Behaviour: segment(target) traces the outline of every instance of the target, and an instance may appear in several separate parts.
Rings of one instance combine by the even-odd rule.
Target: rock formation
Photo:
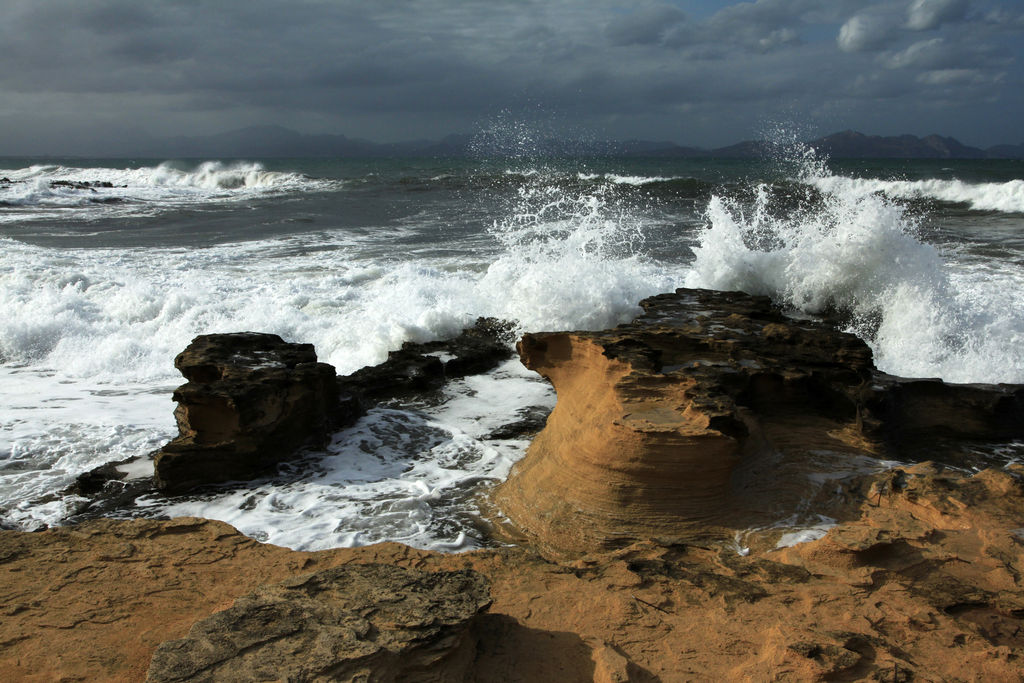
[[[198,519],[113,521],[103,519],[37,533],[0,531],[0,669],[9,680],[71,680],[140,681],[192,632],[208,635],[225,671],[263,671],[269,679],[285,679],[297,661],[318,661],[329,643],[339,659],[365,650],[365,643],[333,637],[338,631],[302,616],[290,661],[282,662],[272,643],[226,657],[250,632],[218,614],[258,603],[259,596],[272,595],[270,615],[292,603],[272,601],[295,592],[302,614],[309,577],[331,577],[331,568],[368,563],[368,577],[381,574],[380,564],[426,572],[476,571],[489,581],[493,605],[470,622],[464,643],[474,656],[443,658],[413,679],[566,683],[601,681],[753,680],[1020,681],[1024,649],[1024,531],[1024,468],[989,469],[972,476],[928,463],[862,477],[843,485],[854,500],[849,518],[821,539],[781,550],[742,556],[726,545],[666,546],[644,542],[562,563],[548,562],[527,547],[509,547],[452,555],[417,550],[394,543],[308,553],[256,543],[222,523]],[[310,615],[359,596],[340,591],[307,608]],[[400,603],[382,600],[363,617],[372,622]],[[210,624],[223,625],[218,639]],[[322,629],[322,639],[304,639]]]
[[[405,342],[399,350],[389,352],[388,359],[381,364],[365,367],[349,375],[339,377],[339,387],[360,396],[366,403],[413,395],[438,389],[448,380],[489,371],[503,361],[513,357],[511,348],[513,324],[492,318],[478,318],[474,326],[463,330],[455,338],[421,343]]]
[[[1011,439],[1024,431],[1024,389],[1017,386],[948,385],[934,380],[904,380],[876,372],[865,344],[815,321],[787,319],[764,298],[682,289],[644,302],[645,315],[616,331],[528,334],[519,346],[524,362],[551,378],[559,404],[531,450],[493,499],[520,527],[522,544],[449,555],[390,544],[302,553],[255,542],[223,523],[189,518],[165,521],[102,519],[36,533],[0,531],[0,671],[13,680],[152,680],[397,680],[546,682],[719,680],[1024,681],[1024,466],[1003,461],[991,468],[964,461],[963,439]],[[217,415],[234,397],[214,390],[233,366],[250,379],[264,377],[267,356],[254,352],[207,363],[181,360],[191,382],[213,385],[194,394]],[[807,505],[833,516],[813,541],[788,545],[770,523]],[[107,486],[100,472],[79,482],[83,490]],[[273,406],[282,386],[269,381]],[[402,380],[380,395],[406,391]],[[208,425],[191,413],[186,424]]]
[[[290,457],[300,446],[325,444],[332,432],[352,422],[362,412],[355,398],[339,393],[333,366],[318,362],[312,344],[288,344],[275,334],[247,333],[200,335],[175,359],[175,365],[189,381],[174,391],[179,436],[163,447],[155,457],[155,479],[157,487],[172,494],[205,484],[252,478]]]
[[[556,407],[527,454],[493,496],[497,507],[546,551],[554,554],[609,549],[644,538],[669,543],[733,536],[738,530],[775,523],[817,495],[824,473],[847,470],[865,456],[893,458],[935,436],[1004,439],[1024,432],[1024,387],[951,386],[936,380],[903,381],[877,372],[866,343],[818,321],[786,318],[766,297],[702,290],[680,290],[641,301],[645,313],[629,324],[608,331],[526,334],[518,346],[523,363],[551,380],[558,394]]]
[[[452,340],[405,344],[383,363],[362,369],[350,375],[337,377],[332,366],[318,362],[312,345],[287,343],[276,335],[250,332],[199,336],[175,359],[175,365],[189,381],[174,391],[179,436],[163,447],[155,456],[155,484],[166,493],[180,493],[201,485],[253,478],[282,462],[303,446],[323,446],[333,432],[353,423],[363,412],[365,404],[396,397],[414,395],[440,388],[449,379],[488,371],[513,354],[509,345],[510,324],[483,317]],[[101,488],[110,476],[97,470],[93,488]]]
[[[470,570],[428,573],[382,564],[347,565],[290,578],[281,583],[261,586],[226,609],[196,623],[185,638],[164,642],[155,652],[146,679],[152,683],[171,683],[176,681],[263,680],[399,680],[464,681],[475,656],[475,642],[471,627],[474,618],[491,604],[487,584],[483,576]]]
[[[131,461],[104,464],[79,477],[63,494],[76,497],[74,523],[131,508],[135,499],[156,487],[166,494],[178,494],[203,485],[251,478],[268,473],[279,463],[291,458],[299,448],[323,446],[334,432],[351,424],[369,407],[380,401],[426,400],[448,380],[489,371],[512,356],[512,323],[482,317],[453,339],[405,344],[381,364],[365,367],[347,376],[335,377],[333,366],[318,362],[311,344],[288,344],[275,335],[250,332],[199,336],[174,361],[189,381],[174,392],[179,435],[157,452],[154,479],[127,478],[120,466]],[[539,430],[547,413],[515,417],[490,438],[526,438]]]

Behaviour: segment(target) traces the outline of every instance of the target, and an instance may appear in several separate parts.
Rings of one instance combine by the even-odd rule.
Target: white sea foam
[[[612,174],[595,174],[579,173],[577,177],[581,180],[605,180],[613,184],[639,186],[656,183],[671,181],[681,179],[675,176],[640,176]]]
[[[706,221],[686,285],[739,290],[770,296],[781,303],[812,314],[835,308],[851,318],[851,329],[869,341],[880,369],[902,376],[938,377],[955,382],[1024,382],[1024,313],[1019,304],[1024,278],[1018,269],[1004,267],[994,278],[992,271],[980,272],[954,263],[921,239],[919,224],[897,201],[876,193],[871,186],[831,181],[820,185],[831,188],[820,202],[810,202],[796,211],[784,212],[773,206],[768,187],[761,186],[752,205],[746,206],[727,198],[713,196],[706,211]],[[802,180],[816,185],[821,177],[821,165],[811,162]]]
[[[314,473],[294,482],[265,484],[255,489],[250,485],[168,505],[155,498],[143,502],[161,514],[202,516],[229,522],[247,534],[270,543],[305,550],[367,544],[392,539],[420,547],[451,551],[475,548],[480,540],[471,528],[475,505],[471,497],[482,482],[502,480],[529,442],[482,440],[490,431],[513,418],[521,406],[553,407],[554,397],[549,385],[511,360],[489,375],[472,377],[450,383],[444,390],[445,399],[440,405],[417,412],[375,408],[355,426],[336,435],[325,457],[316,458]]]
[[[867,178],[855,178],[831,175],[823,175],[807,178],[810,184],[822,191],[831,194],[847,194],[864,195],[877,192],[892,198],[913,199],[933,199],[948,202],[967,204],[973,210],[1015,213],[1024,213],[1024,180],[1017,179],[998,183],[973,183],[952,179],[894,180]]]
[[[8,519],[27,526],[58,521],[72,503],[33,505],[42,495],[59,491],[81,473],[101,463],[144,454],[172,435],[170,389],[181,381],[172,358],[197,334],[249,330],[277,333],[289,340],[314,343],[320,358],[345,373],[382,360],[403,342],[448,337],[483,315],[518,320],[524,329],[601,328],[634,316],[638,299],[673,286],[670,272],[636,255],[642,225],[601,195],[568,195],[548,191],[538,176],[492,228],[499,247],[457,257],[393,259],[393,230],[368,231],[356,237],[340,231],[191,249],[49,249],[1,239],[5,269],[0,270],[0,353],[5,369],[17,368],[20,384],[0,384],[0,506]],[[368,539],[401,538],[418,545],[469,546],[468,530],[439,524],[440,513],[431,512],[437,492],[464,488],[481,477],[500,477],[526,444],[479,441],[488,414],[506,416],[529,400],[503,382],[502,396],[521,398],[497,407],[450,400],[439,414],[420,417],[382,413],[358,427],[360,439],[402,442],[401,429],[432,434],[433,443],[416,456],[396,451],[384,455],[374,481],[362,481],[346,467],[353,454],[339,444],[322,464],[324,477],[258,494],[252,507],[224,497],[188,508],[194,513],[222,517],[274,542],[298,546],[360,543]],[[489,390],[468,380],[462,384],[476,401]],[[292,514],[269,515],[276,505]],[[10,400],[16,391],[25,401]]]
[[[0,222],[14,222],[34,219],[72,216],[81,219],[98,219],[119,215],[142,215],[198,202],[246,200],[261,195],[287,192],[323,190],[338,186],[338,182],[313,179],[297,173],[268,171],[260,163],[207,161],[189,169],[183,169],[169,162],[153,167],[127,168],[89,167],[85,168],[54,165],[36,165],[19,169],[0,169],[0,176],[9,179],[10,183],[0,183],[0,207],[7,207],[8,211],[0,211]]]

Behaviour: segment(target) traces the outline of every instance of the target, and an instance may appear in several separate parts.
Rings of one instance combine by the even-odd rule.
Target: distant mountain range
[[[1024,144],[1012,145],[1004,144],[983,149],[964,145],[954,138],[931,135],[922,138],[912,135],[892,136],[888,137],[867,135],[849,130],[808,141],[811,147],[833,159],[848,158],[952,159],[1024,159]],[[611,143],[618,153],[631,156],[698,157],[725,158],[754,158],[770,156],[777,146],[772,143],[763,141],[745,141],[725,147],[706,149],[679,146],[672,143],[658,143],[643,141],[629,141],[620,143]]]
[[[279,126],[257,126],[206,136],[180,137],[152,140],[134,149],[130,156],[243,158],[292,157],[359,158],[469,156],[494,152],[522,153],[517,149],[503,150],[500,140],[489,140],[486,136],[452,135],[439,140],[418,140],[396,143],[379,143],[333,134],[304,134]],[[809,141],[809,145],[833,158],[974,159],[1024,159],[1024,145],[1000,145],[984,149],[967,146],[952,138],[930,135],[922,138],[911,135],[885,137],[867,135],[853,131],[845,131]],[[773,145],[760,141],[746,141],[724,147],[707,149],[681,146],[671,142],[636,140],[581,143],[550,139],[538,141],[531,146],[531,153],[557,155],[612,155],[641,157],[712,158],[757,158],[771,153]]]
[[[1005,144],[982,149],[964,145],[954,138],[931,135],[921,138],[911,135],[885,137],[879,136],[870,136],[857,132],[848,130],[811,141],[811,145],[831,158],[849,158],[966,159],[1005,158],[1019,159],[1024,158],[1024,144],[1012,145]]]

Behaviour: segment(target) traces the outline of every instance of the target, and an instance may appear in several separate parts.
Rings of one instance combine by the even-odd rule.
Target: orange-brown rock
[[[348,564],[385,564],[428,572],[473,570],[488,578],[493,605],[472,623],[477,649],[461,680],[531,682],[729,680],[1024,681],[1024,595],[1020,581],[1024,568],[1024,496],[1019,469],[987,470],[972,476],[926,464],[867,477],[850,488],[850,519],[819,540],[778,551],[740,556],[726,546],[663,546],[640,542],[612,552],[585,555],[569,563],[551,563],[527,548],[501,548],[448,556],[391,544],[309,553],[258,544],[219,522],[190,519],[168,521],[99,521],[36,533],[0,531],[0,669],[8,680],[142,681],[160,642],[185,637],[193,623],[231,606],[258,587]],[[300,646],[292,655],[300,660],[313,654]],[[431,675],[443,679],[445,663]]]
[[[342,566],[292,577],[280,583],[261,586],[237,600],[233,606],[197,622],[184,638],[163,642],[153,656],[147,676],[148,683],[172,683],[178,681],[333,680],[430,680],[439,683],[458,683],[466,679],[475,656],[474,619],[491,604],[487,582],[480,574],[471,570],[426,572],[373,563]]]
[[[879,456],[891,457],[939,433],[952,437],[999,438],[1024,433],[1024,387],[951,386],[936,380],[903,381],[876,371],[867,344],[820,321],[789,319],[766,298],[740,293],[682,289],[640,302],[646,312],[631,323],[606,331],[526,334],[517,347],[524,364],[551,380],[557,392],[557,405],[526,455],[492,497],[496,510],[547,553],[560,556],[612,548],[645,539],[668,543],[731,537],[744,529],[776,523],[823,493],[823,480],[869,466]]]

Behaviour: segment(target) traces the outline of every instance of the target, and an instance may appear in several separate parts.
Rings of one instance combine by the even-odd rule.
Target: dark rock
[[[474,326],[463,330],[456,338],[442,343],[439,350],[455,357],[444,361],[445,376],[449,379],[487,372],[502,362],[512,357],[512,346],[515,341],[515,323],[489,318],[478,318]]]
[[[475,641],[470,624],[491,604],[487,579],[470,570],[429,573],[380,564],[343,566],[297,577],[275,585],[266,585],[237,600],[233,606],[194,624],[187,637],[162,643],[152,658],[147,680],[153,683],[180,681],[265,680],[466,681],[474,659]]]
[[[419,396],[440,389],[446,380],[488,371],[513,354],[509,345],[515,324],[483,317],[452,340],[419,344],[409,343],[390,353],[387,362],[336,378],[333,367],[318,362],[311,344],[288,344],[275,335],[248,332],[199,336],[175,359],[175,365],[189,381],[173,393],[180,435],[161,449],[155,459],[156,487],[173,494],[206,484],[252,478],[286,460],[298,447],[324,445],[332,433],[354,422],[364,411],[364,402]],[[82,482],[86,488],[102,486],[102,476],[95,482]]]
[[[59,187],[74,189],[86,189],[93,190],[96,188],[113,188],[114,186],[110,181],[78,181],[56,180],[50,182],[50,188]]]
[[[132,507],[139,496],[154,492],[155,486],[153,476],[130,478],[117,467],[135,460],[131,458],[126,460],[104,464],[78,476],[73,484],[63,491],[62,495],[72,495],[89,499],[78,504],[74,512],[68,516],[64,523],[76,524],[89,519],[94,519],[116,511]]]
[[[111,482],[119,482],[127,476],[117,469],[117,463],[107,463],[78,476],[74,484],[68,489],[68,493],[84,496],[88,496],[96,494],[103,490]]]
[[[1009,440],[1024,434],[1024,385],[950,384],[937,379],[904,379],[877,373],[871,393],[866,396],[866,405],[876,418],[885,425],[885,434],[894,444],[910,444],[934,437],[985,440]]]
[[[317,362],[313,345],[286,343],[276,335],[247,332],[199,336],[175,360],[175,365],[189,381],[174,392],[179,435],[160,450],[155,459],[156,487],[169,492],[180,492],[205,484],[251,478],[287,459],[302,446],[323,446],[334,431],[354,422],[363,411],[354,397],[340,393],[333,366]]]
[[[441,388],[447,380],[487,372],[512,356],[511,344],[514,339],[515,323],[490,318],[479,318],[474,326],[465,329],[454,339],[422,343],[406,342],[399,350],[390,352],[387,361],[378,365],[365,367],[338,380],[342,390],[354,393],[369,401],[378,401],[408,396]]]
[[[337,378],[340,390],[353,392],[370,401],[377,401],[400,396],[435,390],[442,387],[445,380],[444,365],[440,357],[426,355],[416,350],[403,348],[397,351],[389,352],[388,360],[375,366],[367,366],[349,375]]]
[[[531,406],[519,410],[516,414],[519,419],[505,424],[493,430],[484,437],[485,440],[503,440],[531,438],[543,429],[551,410],[546,406]]]

